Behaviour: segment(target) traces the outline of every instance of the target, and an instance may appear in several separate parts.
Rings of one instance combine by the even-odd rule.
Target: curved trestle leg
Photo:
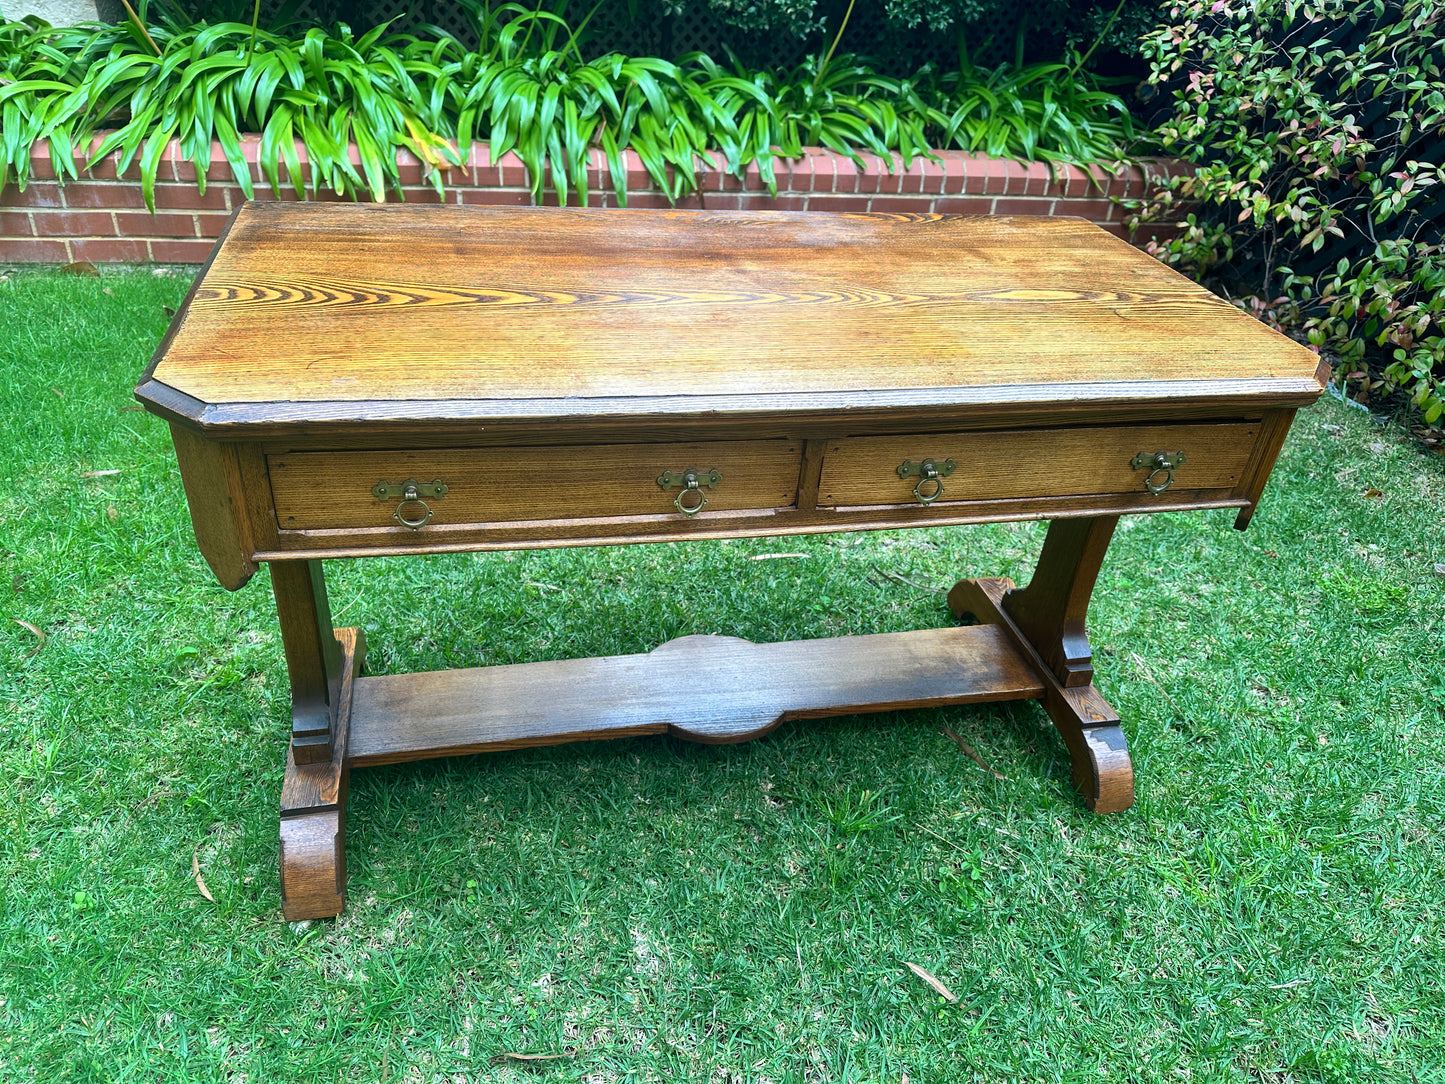
[[[1132,765],[1118,716],[1094,687],[1090,648],[1084,630],[1085,611],[1117,516],[1052,521],[1035,575],[1026,589],[1016,590],[1008,579],[980,579],[959,581],[947,598],[956,617],[972,614],[981,623],[1003,625],[1023,653],[1033,661],[1045,688],[1041,703],[1070,750],[1074,781],[1089,809],[1102,814],[1127,810],[1134,801]]]

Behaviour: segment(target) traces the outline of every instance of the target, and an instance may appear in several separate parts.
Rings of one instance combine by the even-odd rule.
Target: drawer
[[[937,465],[953,459],[953,472],[921,486],[925,498],[942,485],[936,503],[1147,492],[1146,478],[1175,492],[1234,489],[1253,450],[1259,426],[1252,423],[987,431],[853,438],[827,442],[817,504],[826,507],[866,506],[921,503],[914,492],[923,480],[916,473],[900,477],[900,467],[930,459]],[[1185,454],[1169,482],[1168,472],[1152,474],[1150,468],[1131,466],[1140,452],[1151,458],[1157,452]]]
[[[408,504],[403,514],[428,526],[656,515],[701,521],[718,512],[789,507],[795,504],[802,448],[796,440],[722,442],[280,453],[266,456],[278,526],[282,530],[398,528],[399,490],[380,500],[372,490],[382,482],[398,488],[410,479],[425,485],[439,480],[447,487],[443,497],[422,496],[423,504]],[[682,475],[692,469],[701,476],[697,489],[684,497],[684,507],[693,508],[705,496],[707,504],[693,517],[685,516],[674,503],[683,492]],[[657,480],[669,471],[674,485],[664,490]],[[716,485],[706,485],[715,470]]]

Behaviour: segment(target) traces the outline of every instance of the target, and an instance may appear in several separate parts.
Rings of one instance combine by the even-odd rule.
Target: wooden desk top
[[[1304,405],[1320,395],[1319,358],[1105,231],[1073,218],[249,203],[241,208],[158,352],[139,395],[156,412],[209,429],[359,422],[369,418],[421,423],[468,419],[935,406],[994,408],[1082,402],[1215,401],[1258,406]]]

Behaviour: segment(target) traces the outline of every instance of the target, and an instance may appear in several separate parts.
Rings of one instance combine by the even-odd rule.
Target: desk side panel
[[[1266,411],[1259,426],[1260,432],[1235,494],[1249,503],[1241,508],[1233,526],[1239,531],[1247,528],[1257,507],[1265,485],[1282,448],[1296,413],[1294,409]]]
[[[182,425],[172,423],[170,429],[197,542],[203,556],[221,584],[230,591],[245,586],[258,567],[253,555],[255,549],[246,512],[245,489],[242,480],[242,446],[209,441],[198,436]]]

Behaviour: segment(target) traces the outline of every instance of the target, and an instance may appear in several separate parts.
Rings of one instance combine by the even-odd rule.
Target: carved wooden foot
[[[1091,811],[1098,813],[1120,812],[1132,806],[1134,798],[1132,765],[1117,715],[1092,684],[1065,685],[1005,609],[1003,597],[1015,588],[1010,579],[977,579],[961,581],[951,590],[947,600],[956,617],[971,615],[984,624],[998,624],[1006,630],[1020,651],[1033,661],[1044,688],[1041,702],[1071,752],[1073,781]],[[1075,682],[1082,671],[1076,667],[1068,671]]]
[[[280,873],[284,916],[288,921],[335,916],[345,904],[345,821],[349,767],[347,756],[354,679],[361,673],[365,652],[365,635],[359,627],[334,630],[340,649],[340,682],[330,722],[331,752],[330,760],[298,764],[293,752],[289,752],[281,799],[280,844]]]

